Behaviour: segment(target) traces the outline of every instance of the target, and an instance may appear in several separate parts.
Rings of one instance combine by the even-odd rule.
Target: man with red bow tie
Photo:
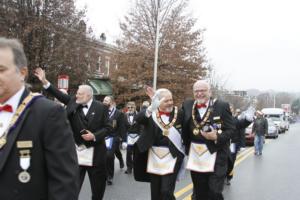
[[[175,199],[174,194],[176,179],[184,157],[184,150],[181,137],[182,116],[182,112],[173,105],[172,93],[166,89],[159,89],[154,93],[153,89],[147,86],[146,91],[148,95],[152,100],[151,105],[146,109],[141,111],[136,117],[136,121],[144,126],[144,130],[136,143],[135,148],[138,153],[135,154],[134,169],[134,173],[136,181],[141,181],[150,182],[151,190],[151,200],[168,200]]]
[[[79,182],[77,158],[71,129],[66,117],[65,109],[59,105],[47,99],[41,95],[32,93],[25,87],[25,79],[28,73],[27,60],[22,46],[19,41],[0,37],[0,193],[1,199],[25,199],[36,200],[45,199],[60,200],[64,199],[73,200],[77,200],[79,192]]]
[[[211,97],[210,85],[205,80],[198,80],[193,86],[194,100],[188,100],[183,103],[183,126],[182,135],[185,146],[189,156],[186,168],[190,170],[194,189],[193,199],[198,200],[223,200],[222,192],[227,169],[227,161],[230,154],[229,147],[230,137],[234,130],[234,125],[231,113],[229,108],[229,104],[212,98]]]

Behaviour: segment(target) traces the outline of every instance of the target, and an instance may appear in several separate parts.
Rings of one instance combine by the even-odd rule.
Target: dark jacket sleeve
[[[252,122],[247,120],[248,119],[238,119],[236,123],[236,128],[239,130],[247,128]]]
[[[189,111],[186,110],[188,106],[187,107],[187,102],[185,102],[187,101],[183,102],[182,107],[181,109],[183,113],[182,114],[182,122],[181,120],[182,126],[182,137],[183,143],[186,148],[185,147],[186,151],[186,154],[188,154],[188,150],[190,145],[190,141],[189,128],[187,116],[187,114],[185,114]]]
[[[125,117],[125,114],[124,113],[120,111],[120,113],[118,117],[118,128],[117,133],[118,131],[119,137],[123,140],[121,141],[126,141],[126,126],[125,122],[127,121]]]
[[[69,95],[62,92],[55,87],[51,84],[50,84],[49,88],[46,89],[45,91],[46,91],[56,98],[61,102],[66,105],[68,104],[71,99],[71,95],[70,97]]]
[[[268,133],[268,122],[266,118],[265,119],[265,135],[269,134]]]
[[[256,120],[254,120],[252,128],[252,133],[254,133],[255,135],[256,129],[257,124],[256,126]]]
[[[135,119],[137,122],[138,123],[143,125],[147,125],[148,121],[148,120],[151,116],[149,118],[147,117],[146,116],[146,109],[141,110],[136,116]]]
[[[108,107],[103,105],[100,102],[98,106],[99,106],[100,112],[102,119],[102,126],[100,126],[99,130],[98,130],[95,132],[94,133],[96,140],[96,141],[100,141],[104,139],[112,130],[112,125],[109,120],[108,109]]]
[[[78,199],[79,189],[78,163],[75,148],[75,143],[73,137],[72,132],[66,117],[65,111],[60,105],[56,105],[50,112],[45,122],[44,129],[44,133],[42,138],[44,146],[44,150],[48,181],[48,199],[56,200],[67,199],[74,200]]]
[[[216,145],[217,148],[222,148],[224,144],[227,144],[230,140],[231,137],[235,130],[235,126],[233,118],[231,113],[230,110],[229,104],[224,102],[221,105],[223,108],[221,119],[223,123],[222,126],[222,133],[220,134],[218,134]]]

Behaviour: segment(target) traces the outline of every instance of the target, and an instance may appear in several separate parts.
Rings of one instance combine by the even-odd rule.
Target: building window
[[[109,76],[110,64],[110,58],[108,57],[106,57],[105,61],[106,75]]]

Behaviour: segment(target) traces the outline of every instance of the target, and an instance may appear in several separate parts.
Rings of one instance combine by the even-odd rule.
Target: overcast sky
[[[217,75],[222,83],[226,82],[226,88],[241,90],[256,88],[262,90],[271,90],[294,92],[300,92],[300,1],[296,0],[191,0],[187,11],[191,13],[191,16],[198,19],[197,27],[202,29],[205,28],[204,37],[204,45],[207,50],[207,56],[215,68]],[[95,31],[99,35],[103,32],[107,35],[108,41],[113,41],[120,35],[119,22],[129,10],[134,0],[77,0],[78,7],[87,6],[87,11],[88,23]]]

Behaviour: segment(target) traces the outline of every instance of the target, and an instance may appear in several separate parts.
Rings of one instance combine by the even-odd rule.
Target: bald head
[[[210,85],[207,81],[203,80],[199,80],[195,82],[193,86],[193,92],[195,100],[199,102],[197,103],[206,103],[209,99],[211,95]]]
[[[193,86],[193,90],[195,90],[195,86],[196,88],[200,86],[200,87],[204,87],[208,88],[209,91],[210,89],[210,84],[205,80],[199,80],[195,82]]]

